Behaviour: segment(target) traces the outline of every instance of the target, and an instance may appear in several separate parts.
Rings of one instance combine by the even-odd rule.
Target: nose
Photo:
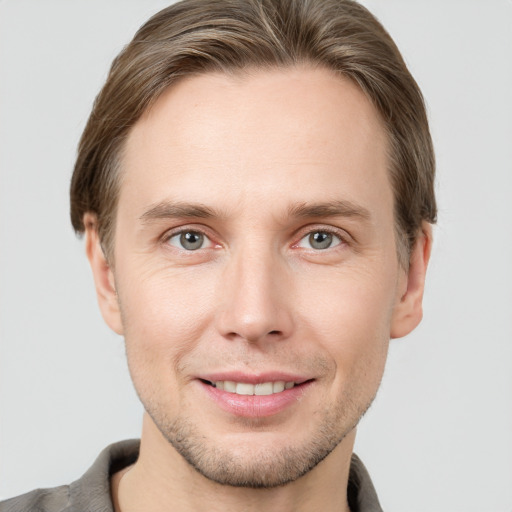
[[[218,292],[219,304],[217,319],[217,329],[224,338],[232,340],[245,340],[252,343],[259,343],[286,339],[291,335],[293,328],[293,320],[291,308],[293,290],[290,275],[284,262],[268,248],[256,250],[249,249],[232,254],[223,273]]]

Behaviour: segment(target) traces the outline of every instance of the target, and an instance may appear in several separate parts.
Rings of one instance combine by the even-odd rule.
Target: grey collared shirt
[[[113,512],[110,490],[110,478],[113,474],[136,461],[139,453],[139,440],[127,440],[110,445],[102,451],[94,463],[83,476],[69,485],[65,485],[49,489],[38,489],[14,498],[0,502],[0,512]],[[376,493],[366,468],[355,454],[352,456],[347,494],[351,512],[382,512]]]

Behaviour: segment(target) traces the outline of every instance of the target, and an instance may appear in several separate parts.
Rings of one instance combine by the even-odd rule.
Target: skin
[[[393,196],[388,176],[387,137],[377,112],[356,85],[325,70],[306,66],[277,70],[257,70],[237,75],[210,73],[184,79],[166,91],[132,129],[122,158],[122,181],[116,222],[114,259],[107,263],[98,242],[94,215],[86,214],[86,247],[94,275],[100,307],[108,326],[125,337],[130,374],[146,411],[138,463],[113,477],[112,492],[116,510],[233,511],[347,511],[346,487],[357,422],[373,400],[382,376],[390,338],[407,335],[420,321],[425,272],[431,248],[430,226],[424,224],[406,270],[398,262],[393,213]],[[252,375],[276,370],[306,376],[312,380],[297,401],[269,417],[244,418],[222,410],[204,391],[197,375],[233,370]],[[203,232],[205,243],[196,251],[180,247],[180,232]],[[311,233],[333,233],[332,245],[324,249],[311,245]],[[251,481],[267,487],[255,489],[246,485]]]

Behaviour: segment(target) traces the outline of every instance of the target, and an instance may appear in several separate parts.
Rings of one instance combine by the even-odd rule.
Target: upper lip
[[[239,371],[224,371],[220,372],[214,372],[200,375],[196,378],[210,382],[229,381],[252,384],[256,385],[267,382],[278,382],[276,381],[292,382],[299,384],[311,379],[311,377],[292,373],[278,371],[264,372],[251,374]]]

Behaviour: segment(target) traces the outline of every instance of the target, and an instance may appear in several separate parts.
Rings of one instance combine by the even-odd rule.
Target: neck
[[[148,512],[161,512],[171,510],[178,512],[197,512],[207,510],[214,512],[232,512],[242,510],[249,512],[264,510],[270,512],[310,512],[321,510],[328,512],[349,512],[346,489],[347,489],[351,457],[355,435],[355,430],[349,433],[337,447],[320,463],[312,470],[297,480],[285,485],[268,489],[256,489],[223,485],[211,481],[191,467],[162,435],[147,414],[144,420],[139,457],[136,463],[114,475],[111,482],[112,494],[115,512],[133,512],[137,510],[144,510]]]

